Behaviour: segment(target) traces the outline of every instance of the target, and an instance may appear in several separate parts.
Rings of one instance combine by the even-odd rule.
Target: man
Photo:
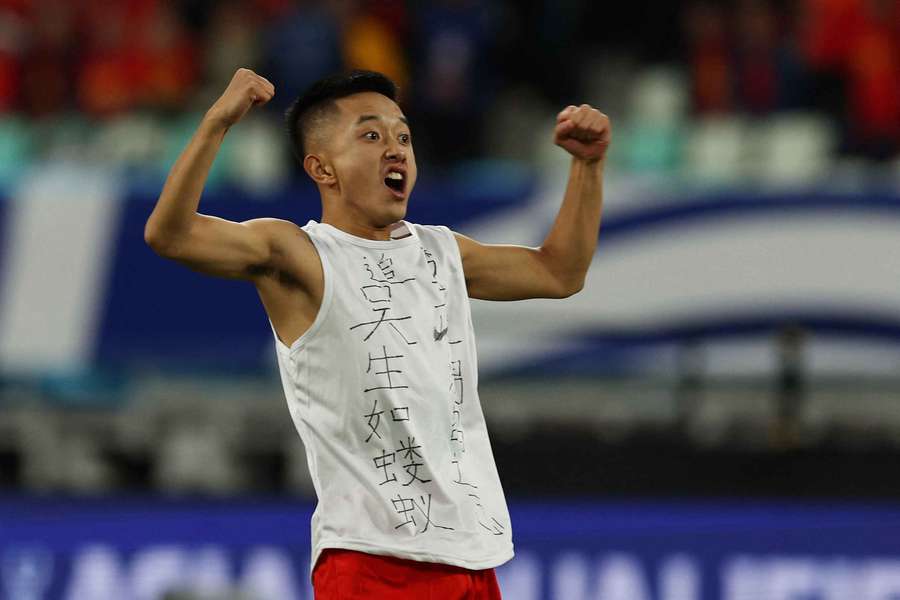
[[[251,71],[241,68],[208,113],[170,173],[145,230],[146,242],[159,254],[211,275],[245,279],[254,283],[273,328],[279,366],[290,413],[303,440],[319,502],[312,520],[313,583],[318,599],[500,598],[493,568],[513,557],[509,517],[478,399],[475,349],[468,297],[496,300],[566,297],[580,290],[594,251],[600,219],[604,157],[611,138],[608,117],[587,105],[569,106],[558,115],[554,141],[572,155],[569,181],[557,219],[541,247],[485,245],[442,227],[414,225],[403,221],[417,173],[410,127],[397,102],[395,85],[382,75],[366,71],[331,77],[314,84],[288,111],[288,126],[295,153],[322,195],[322,221],[301,227],[278,219],[258,219],[237,223],[196,213],[203,186],[222,138],[253,107],[273,98],[274,85]]]

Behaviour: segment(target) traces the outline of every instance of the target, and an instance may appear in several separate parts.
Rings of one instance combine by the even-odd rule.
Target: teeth
[[[402,174],[398,172],[389,172],[387,176],[388,179],[399,180],[403,180],[403,174]]]

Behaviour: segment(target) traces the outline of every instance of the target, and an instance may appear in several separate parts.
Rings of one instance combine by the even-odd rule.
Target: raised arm
[[[602,186],[606,152],[612,138],[608,116],[583,103],[580,107],[570,106],[559,113],[553,141],[572,155],[568,183],[561,206],[552,228],[540,247],[532,248],[523,246],[482,244],[457,233],[469,297],[491,300],[516,300],[532,298],[564,298],[581,290],[596,247],[602,204]]]
[[[206,113],[193,137],[172,168],[156,205],[145,226],[145,240],[158,255],[179,261],[196,270],[216,276],[250,279],[270,266],[279,232],[292,225],[275,219],[257,219],[239,223],[197,213],[199,201],[211,167],[227,131],[254,106],[267,103],[274,96],[274,87],[268,80],[247,69],[239,69],[223,94]]]

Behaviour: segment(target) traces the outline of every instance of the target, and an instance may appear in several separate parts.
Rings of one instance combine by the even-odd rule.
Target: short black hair
[[[398,95],[398,87],[391,79],[381,73],[364,70],[354,70],[349,72],[333,74],[314,83],[294,101],[285,114],[288,132],[293,152],[298,161],[303,162],[306,152],[306,141],[310,127],[317,118],[321,118],[333,105],[334,100],[362,92],[373,92],[381,94],[396,102]]]

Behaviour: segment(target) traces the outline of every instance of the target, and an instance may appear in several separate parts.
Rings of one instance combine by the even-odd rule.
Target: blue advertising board
[[[900,506],[820,503],[615,501],[511,503],[517,557],[497,571],[505,598],[515,600],[894,600],[900,597]],[[0,597],[10,600],[155,600],[176,589],[207,598],[243,597],[264,600],[313,600],[308,581],[310,504],[280,500],[178,501],[158,499],[72,500],[8,498],[0,502]]]

